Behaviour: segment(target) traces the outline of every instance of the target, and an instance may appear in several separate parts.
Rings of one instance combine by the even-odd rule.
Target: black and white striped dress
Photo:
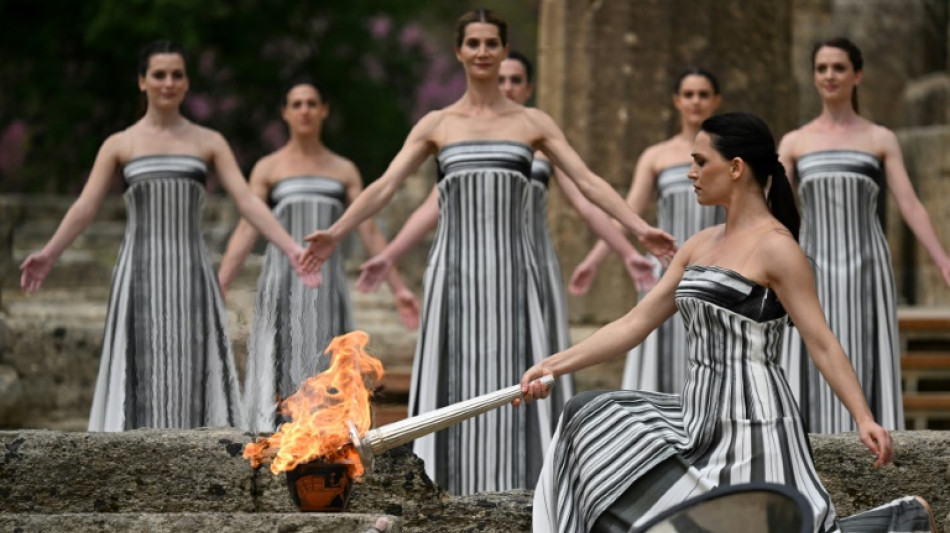
[[[524,144],[502,141],[476,141],[447,144],[439,151],[439,222],[424,279],[423,307],[410,396],[409,415],[415,415],[518,383],[524,371],[550,352],[538,293],[539,276],[531,242],[531,185],[529,179],[532,149]],[[414,450],[424,460],[428,476],[455,495],[533,487],[553,428],[549,407],[539,403],[526,410],[507,406],[415,441]]]
[[[197,157],[176,155],[154,155],[131,159],[123,168],[128,223],[113,274],[99,373],[89,420],[89,431],[119,431],[140,428],[190,428],[206,426],[241,426],[242,420],[238,380],[226,330],[226,320],[217,280],[201,231],[201,213],[205,198],[206,163]]]
[[[644,391],[623,391],[579,394],[566,408],[535,493],[533,530],[538,533],[625,532],[673,506],[714,488],[751,482],[769,482],[789,485],[800,491],[813,510],[815,532],[839,531],[834,508],[815,471],[806,431],[778,358],[786,315],[774,292],[730,270],[718,267],[688,266],[676,292],[676,304],[684,319],[688,340],[688,374],[682,396]],[[871,512],[840,521],[841,531],[889,531],[888,524],[911,522],[911,527],[890,531],[929,531],[928,515],[914,499],[903,499]],[[890,520],[894,515],[905,515],[909,520]]]
[[[836,150],[810,153],[799,158],[796,165],[802,209],[801,247],[813,263],[818,296],[828,322],[854,367],[868,403],[878,423],[889,429],[903,429],[904,423],[900,378],[895,286],[890,252],[880,222],[879,210],[882,206],[885,177],[878,157],[865,152]],[[783,362],[810,432],[829,433],[855,431],[854,423],[845,407],[835,396],[810,359],[797,329],[788,327],[783,348]]]
[[[680,314],[675,314],[656,330],[641,344],[628,353],[623,376],[621,388],[625,389],[672,393],[681,393],[686,376],[686,332]],[[680,246],[696,233],[706,228],[725,222],[725,212],[721,206],[703,206],[698,203],[692,181],[686,176],[691,165],[687,163],[668,167],[660,171],[656,183],[658,196],[657,205],[657,217],[658,227],[671,234]],[[655,260],[657,277],[662,276],[663,270],[659,262]],[[641,293],[640,300],[644,297],[646,293]]]
[[[245,379],[244,396],[249,430],[259,432],[272,432],[284,421],[277,411],[278,401],[294,393],[304,380],[326,369],[329,360],[321,356],[333,338],[352,330],[351,308],[340,251],[335,252],[321,269],[323,281],[319,288],[311,289],[304,286],[279,248],[270,243],[266,249],[265,262],[259,278],[257,300],[248,342],[248,359]],[[345,187],[339,180],[320,176],[300,176],[282,179],[272,187],[269,198],[275,216],[294,239],[301,242],[306,234],[328,227],[339,218],[345,207]]]
[[[567,306],[567,300],[560,266],[547,221],[548,211],[548,191],[552,170],[551,162],[535,157],[531,167],[531,188],[533,217],[532,236],[540,278],[539,293],[548,335],[548,344],[551,354],[567,349],[570,345],[570,335]],[[552,409],[553,421],[559,416],[565,402],[573,396],[574,387],[573,376],[565,375],[559,379],[548,400]]]

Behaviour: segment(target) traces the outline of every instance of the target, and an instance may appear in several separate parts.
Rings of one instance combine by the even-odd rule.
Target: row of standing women
[[[506,24],[496,14],[480,9],[458,19],[455,52],[467,75],[467,91],[458,102],[421,119],[383,176],[359,195],[359,178],[352,164],[324,148],[294,117],[293,106],[320,108],[324,96],[312,84],[295,87],[288,95],[284,114],[292,132],[288,146],[257,164],[247,188],[221,135],[190,123],[177,113],[188,84],[180,48],[147,51],[140,67],[140,84],[150,107],[141,121],[104,142],[87,186],[47,246],[24,262],[23,287],[36,291],[58,255],[90,221],[116,168],[123,168],[130,223],[115,272],[101,366],[90,430],[116,430],[146,426],[243,425],[234,366],[224,331],[220,293],[197,229],[205,166],[212,163],[246,219],[231,241],[219,275],[221,287],[226,288],[254,239],[251,224],[278,247],[269,249],[260,284],[251,349],[261,354],[244,388],[256,428],[273,429],[275,398],[287,393],[284,385],[315,369],[312,351],[329,333],[300,332],[315,321],[348,328],[348,306],[334,249],[344,234],[360,225],[368,250],[379,253],[384,244],[376,230],[362,223],[385,204],[402,181],[431,153],[439,162],[438,229],[426,273],[420,339],[414,364],[411,415],[515,382],[526,368],[545,369],[544,355],[567,348],[563,314],[556,305],[561,289],[541,281],[552,268],[536,218],[543,213],[543,185],[530,177],[535,150],[554,163],[557,182],[570,185],[633,232],[664,265],[673,257],[672,236],[650,227],[578,158],[548,115],[508,100],[497,85],[507,51]],[[531,409],[504,409],[415,443],[433,478],[456,494],[533,485],[560,408],[532,403]],[[835,106],[829,96],[823,116],[782,140],[783,162],[803,161],[815,146],[831,147],[859,128],[878,144],[848,146],[882,158],[888,181],[908,221],[949,280],[950,264],[925,215],[908,216],[916,203],[892,135]],[[674,101],[683,117],[683,133],[643,155],[631,193],[634,210],[640,210],[650,190],[683,191],[683,176],[658,172],[686,157],[703,118],[691,115],[714,111],[719,91],[711,74],[695,72],[681,78]],[[795,316],[806,306],[793,294],[774,302],[786,274],[744,276],[746,264],[724,269],[686,268],[682,251],[658,289],[646,294],[671,315],[673,288],[700,294],[711,286],[747,287],[739,293],[763,292],[769,308],[767,337],[786,309]],[[862,408],[863,398],[846,378],[829,378],[881,462],[888,459],[889,437]],[[858,62],[826,61],[816,54],[816,84],[822,66],[836,77],[828,93],[847,94],[860,78]],[[386,274],[410,322],[414,306],[383,253],[366,268],[365,284],[373,285]],[[640,280],[650,267],[595,213],[591,225],[628,259],[629,271]],[[683,310],[691,335],[671,357],[687,357],[692,364],[679,363],[687,383],[696,363],[705,358],[693,314]],[[303,285],[314,285],[321,263],[326,282],[323,300],[301,298],[305,287],[287,275],[287,265],[301,273]],[[305,255],[293,239],[336,218],[347,200],[352,205],[329,227],[307,237],[311,247]],[[781,449],[779,458],[809,467],[811,457],[803,450]],[[792,414],[789,431],[803,436],[795,405],[782,395],[777,401]],[[688,403],[668,408],[685,419],[708,420],[709,413],[690,413]],[[298,194],[319,194],[320,207],[298,208]],[[793,317],[801,332],[822,330],[813,318]],[[719,188],[704,204],[735,208]],[[799,401],[806,406],[814,394],[803,376]],[[833,529],[833,509],[823,506],[823,529]],[[742,175],[763,181],[770,175],[757,169]],[[795,138],[802,137],[825,134],[815,145]],[[270,197],[278,222],[259,199]],[[828,503],[819,483],[808,489]],[[681,219],[672,209],[670,232]],[[721,313],[710,313],[706,320],[725,321]],[[771,365],[773,344],[762,348]],[[711,327],[703,335],[730,335]],[[756,233],[740,242],[762,240]],[[802,363],[803,375],[815,368]],[[682,205],[672,195],[667,205]],[[582,212],[597,212],[580,202]],[[582,271],[574,288],[583,287]]]
[[[129,221],[113,276],[100,368],[89,420],[89,431],[119,431],[143,427],[178,428],[233,426],[259,431],[274,431],[281,421],[277,404],[324,365],[319,356],[333,337],[354,329],[344,275],[339,257],[323,273],[327,282],[318,289],[318,274],[300,268],[302,236],[316,228],[328,226],[359,193],[363,184],[354,164],[323,146],[320,137],[322,123],[329,109],[325,97],[311,81],[295,83],[288,92],[281,112],[291,134],[287,144],[255,165],[248,187],[225,140],[217,132],[198,126],[179,114],[179,107],[189,87],[183,51],[178,44],[160,40],[142,49],[138,82],[148,101],[145,116],[131,127],[108,138],[101,147],[87,184],[46,246],[23,261],[21,284],[29,293],[38,290],[61,252],[90,224],[118,168],[122,170]],[[259,230],[270,241],[261,275],[250,341],[243,400],[227,333],[222,298],[252,246]],[[230,242],[216,278],[201,233],[201,211],[205,196],[204,184],[212,166],[243,217]],[[395,272],[387,277],[404,323],[413,329],[418,321],[418,304]],[[360,235],[370,253],[381,250],[386,241],[371,220],[360,227]]]

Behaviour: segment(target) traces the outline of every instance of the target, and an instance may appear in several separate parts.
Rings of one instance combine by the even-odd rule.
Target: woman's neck
[[[748,228],[760,224],[763,219],[773,217],[766,202],[763,190],[759,187],[750,187],[735,191],[734,195],[728,205],[724,206],[726,211],[725,231],[727,235],[736,232],[740,232]]]
[[[841,126],[847,126],[856,122],[860,117],[854,110],[850,101],[824,101],[822,111],[818,118],[820,122],[830,125]]]
[[[477,108],[489,108],[501,102],[507,102],[507,99],[498,86],[497,79],[492,80],[484,79],[475,79],[469,78],[468,81],[466,91],[461,100],[465,105]]]
[[[327,151],[326,147],[322,142],[319,132],[307,135],[299,135],[291,133],[291,137],[287,144],[287,149],[293,151],[303,153],[309,155],[319,155]]]
[[[182,116],[177,108],[166,110],[158,109],[150,106],[147,110],[143,118],[143,122],[149,126],[161,129],[170,129],[180,125],[186,120]]]

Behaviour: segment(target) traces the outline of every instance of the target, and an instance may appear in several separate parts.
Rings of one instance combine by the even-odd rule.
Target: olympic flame
[[[364,469],[352,440],[350,422],[361,437],[371,426],[370,401],[374,384],[379,382],[383,375],[382,363],[367,353],[365,347],[370,339],[365,332],[356,331],[334,338],[325,352],[333,354],[330,369],[305,381],[297,391],[280,404],[281,413],[292,420],[282,424],[276,433],[246,445],[243,455],[255,468],[268,462],[274,474],[294,469],[297,465],[317,460],[327,463],[347,463],[350,478],[357,479],[363,474]]]

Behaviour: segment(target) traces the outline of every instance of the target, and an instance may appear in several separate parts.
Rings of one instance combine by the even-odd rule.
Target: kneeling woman
[[[702,230],[683,245],[658,285],[632,311],[574,347],[543,360],[525,373],[521,382],[528,400],[548,395],[536,379],[545,374],[561,375],[624,354],[679,309],[688,332],[688,371],[683,396],[633,391],[583,394],[568,404],[560,423],[556,443],[549,450],[535,495],[534,531],[624,532],[690,497],[719,486],[761,481],[788,484],[802,493],[813,509],[815,531],[889,531],[895,522],[905,525],[899,531],[931,531],[929,514],[923,501],[908,497],[869,512],[840,520],[816,473],[802,419],[778,361],[783,328],[788,318],[797,326],[816,365],[856,421],[861,440],[876,457],[875,467],[890,462],[893,448],[890,434],[874,421],[850,363],[824,319],[816,295],[811,269],[797,242],[799,216],[770,131],[764,121],[747,113],[729,113],[704,120],[692,151],[690,174],[700,205],[722,205],[727,213],[725,224]]]

